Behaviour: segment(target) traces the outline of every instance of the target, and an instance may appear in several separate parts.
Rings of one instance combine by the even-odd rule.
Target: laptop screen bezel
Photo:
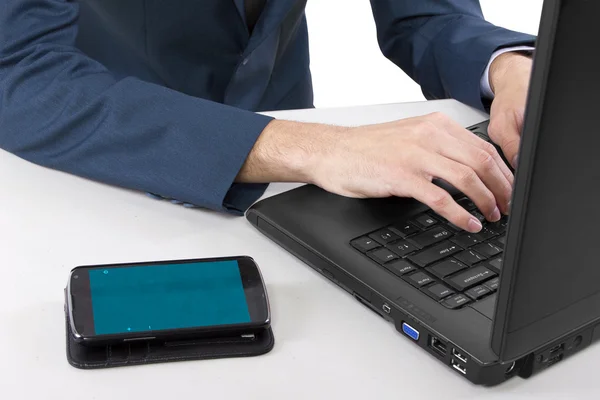
[[[544,2],[527,104],[518,166],[515,177],[515,186],[514,191],[500,286],[494,315],[491,346],[493,350],[503,362],[514,361],[539,349],[566,334],[566,330],[556,328],[556,323],[567,322],[574,327],[578,324],[588,324],[594,321],[584,320],[584,315],[576,316],[577,302],[567,307],[573,310],[568,319],[558,313],[548,316],[542,321],[533,322],[529,326],[510,332],[509,327],[511,316],[515,309],[514,298],[520,258],[523,242],[526,218],[526,208],[529,203],[532,177],[534,173],[537,147],[548,88],[552,83],[549,78],[551,61],[556,47],[557,39],[556,33],[559,27],[564,0],[548,0]],[[543,329],[550,326],[554,329]]]

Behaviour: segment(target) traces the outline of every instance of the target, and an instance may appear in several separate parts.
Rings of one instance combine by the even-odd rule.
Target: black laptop
[[[517,375],[526,378],[559,362],[590,345],[600,334],[600,56],[597,50],[600,37],[600,2],[584,0],[547,0],[543,9],[510,216],[496,223],[487,223],[469,199],[453,191],[460,204],[482,220],[485,229],[476,235],[461,231],[422,204],[410,199],[395,198],[359,200],[333,195],[310,184],[258,202],[247,213],[247,219],[269,238],[335,283],[378,314],[393,323],[399,333],[448,366],[449,370],[478,384],[495,385]],[[469,129],[487,139],[485,122]]]

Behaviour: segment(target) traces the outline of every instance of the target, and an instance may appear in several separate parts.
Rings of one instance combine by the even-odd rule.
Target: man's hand
[[[427,205],[454,224],[468,231],[477,232],[481,229],[481,223],[462,207],[443,189],[431,182],[435,179],[444,180],[463,192],[473,201],[489,221],[498,221],[503,213],[508,215],[514,177],[494,147],[443,115],[437,113],[421,117],[381,124],[351,128],[275,120],[270,123],[260,136],[237,177],[237,182],[295,182],[312,183],[330,192],[345,196],[361,198],[402,197],[412,197]],[[506,53],[495,59],[490,68],[490,85],[496,96],[492,105],[489,132],[491,139],[501,147],[507,159],[516,167],[525,106],[532,65],[531,59],[517,53]]]
[[[521,131],[523,127],[525,108],[532,66],[532,59],[518,53],[505,53],[496,58],[490,67],[490,85],[495,96],[491,109],[491,120],[488,132],[492,140],[501,147],[506,158],[515,169],[517,165]]]
[[[262,134],[241,172],[237,180],[247,182],[290,181],[312,183],[330,192],[355,198],[412,197],[424,203],[454,224],[470,232],[481,231],[481,223],[462,207],[444,190],[431,182],[436,178],[446,181],[466,194],[478,207],[488,220],[497,222],[501,217],[501,212],[507,213],[512,191],[513,176],[494,147],[443,115],[435,114],[382,124],[350,128],[333,127],[316,124],[307,124],[284,121],[273,121]]]

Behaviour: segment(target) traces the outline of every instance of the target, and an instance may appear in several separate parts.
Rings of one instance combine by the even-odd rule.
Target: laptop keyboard
[[[480,300],[498,290],[508,219],[505,215],[500,221],[493,223],[488,222],[469,198],[464,197],[457,200],[459,204],[468,210],[482,222],[483,230],[475,235],[457,227],[432,211],[424,212],[409,220],[398,222],[350,241],[351,246],[374,262],[409,283],[449,309],[457,309],[472,302]]]

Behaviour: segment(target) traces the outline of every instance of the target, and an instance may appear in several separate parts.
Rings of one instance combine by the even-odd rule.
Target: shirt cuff
[[[493,53],[487,66],[481,79],[481,85],[482,97],[487,100],[491,100],[494,98],[494,94],[491,88],[489,77],[489,71],[492,64],[495,59],[501,55],[508,52],[530,51],[534,51],[536,49],[534,47],[526,46],[517,46],[513,47],[509,47],[500,49]]]

